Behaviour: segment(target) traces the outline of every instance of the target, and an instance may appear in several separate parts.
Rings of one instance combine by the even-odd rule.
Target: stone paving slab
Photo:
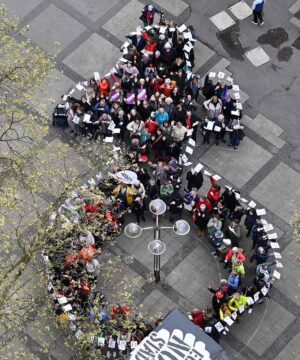
[[[295,17],[292,17],[290,20],[290,22],[294,25],[298,27],[300,27],[300,20]]]
[[[160,9],[161,7],[163,8],[176,17],[177,17],[185,10],[190,6],[185,2],[181,0],[157,0],[156,2]]]
[[[235,21],[228,15],[226,11],[221,11],[221,12],[211,17],[210,20],[218,29],[220,31],[222,31],[230,27],[235,24]]]
[[[201,161],[205,164],[217,170],[219,175],[226,179],[236,186],[240,188],[263,166],[271,159],[272,155],[254,142],[246,136],[243,140],[237,151],[226,145],[220,144],[219,147],[214,146],[201,157]],[[214,140],[212,136],[212,141]]]
[[[257,305],[251,314],[246,311],[241,319],[240,323],[236,324],[231,327],[231,332],[236,338],[244,343],[252,350],[260,356],[271,346],[273,342],[295,318],[295,317],[282,307],[271,299],[272,300],[266,300],[264,304]],[[248,334],[252,334],[250,339]],[[251,322],[247,320],[251,318]]]
[[[48,8],[47,8],[29,23],[29,31],[27,35],[30,38],[42,48],[54,55],[58,53],[80,35],[86,28],[76,20],[66,13],[51,3]]]
[[[194,48],[195,60],[195,64],[194,71],[196,71],[202,67],[206,62],[214,56],[215,52],[208,47],[204,44],[199,41],[198,40],[195,44]]]
[[[299,359],[300,355],[300,350],[299,346],[300,340],[300,334],[296,334],[293,338],[287,345],[274,360],[294,360]]]
[[[251,119],[249,116],[245,115],[243,117],[242,122],[249,128],[257,133],[279,149],[283,147],[285,145],[285,141],[279,138],[279,137],[283,132],[284,130],[270,120],[265,117],[261,114],[259,114],[255,119]]]
[[[245,53],[245,55],[252,64],[256,67],[260,66],[270,61],[270,58],[266,52],[265,52],[260,46],[256,48],[249,51]]]
[[[273,171],[262,180],[260,184],[249,194],[255,199],[263,204],[273,212],[287,222],[291,220],[292,212],[299,206],[300,198],[300,190],[299,186],[300,182],[300,174],[285,164],[281,162]]]
[[[278,289],[294,302],[300,305],[300,293],[299,289],[300,285],[299,270],[299,264],[300,244],[293,240],[284,250],[281,254],[283,258],[282,261],[284,268],[276,269],[281,272],[281,280],[276,282],[275,287]],[[280,239],[279,242],[280,245]],[[290,285],[293,284],[293,286]]]
[[[145,6],[136,0],[132,0],[118,12],[110,19],[104,24],[103,29],[109,32],[122,41],[125,41],[125,34],[135,31],[135,29],[138,25],[142,25],[142,21],[136,19],[138,19],[144,7]]]
[[[207,289],[208,285],[214,286],[214,285],[219,283],[221,277],[220,273],[218,259],[216,262],[211,254],[206,242],[206,241],[199,238],[199,242],[203,243],[203,245],[199,245],[169,274],[166,280],[168,284],[180,293],[196,306],[199,307],[207,306],[211,301],[211,294]]]
[[[16,17],[22,18],[26,16],[28,14],[41,3],[42,3],[43,0],[27,0],[23,2],[19,0],[1,0],[1,4],[3,4],[9,9],[9,13],[13,16],[18,16]]]
[[[294,15],[299,9],[300,11],[300,0],[297,0],[289,9],[289,11]]]
[[[244,1],[241,1],[228,8],[229,11],[239,20],[243,20],[251,15],[252,15],[252,10],[250,6]]]
[[[4,347],[3,345],[1,349],[0,350],[0,354],[1,360],[17,360],[15,359],[24,360],[40,360],[40,357],[36,355],[32,352],[32,349],[29,349],[20,339],[16,338],[15,338],[8,344]]]
[[[163,317],[167,315],[170,311],[177,307],[175,303],[166,296],[160,291],[158,290],[154,290],[147,296],[143,302],[143,306],[141,312],[143,313],[148,312],[152,314],[156,314],[160,313]]]
[[[53,69],[45,81],[45,85],[43,86],[41,91],[34,97],[32,101],[33,105],[40,113],[45,114],[50,117],[56,104],[61,101],[61,96],[67,93],[70,88],[74,86],[74,82],[69,78],[62,73],[55,69]]]
[[[122,54],[120,53],[119,49],[102,37],[94,33],[83,43],[63,61],[67,65],[86,79],[88,79],[92,76],[95,71],[99,71],[101,76],[103,76],[111,70],[115,65],[115,64]]]
[[[65,0],[68,4],[88,18],[93,21],[97,20],[101,17],[108,11],[120,2],[118,0],[101,1],[99,4],[99,0]]]

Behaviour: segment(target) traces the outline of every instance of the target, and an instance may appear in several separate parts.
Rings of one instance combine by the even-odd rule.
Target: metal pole
[[[154,272],[155,282],[160,282],[160,255],[154,255]],[[154,240],[159,240],[160,238],[160,232],[158,214],[156,217],[156,225],[154,229]]]

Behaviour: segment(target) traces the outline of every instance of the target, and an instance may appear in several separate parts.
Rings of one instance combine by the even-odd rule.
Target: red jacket
[[[103,94],[106,98],[107,97],[110,95],[110,85],[109,81],[105,78],[104,78],[100,80],[98,88],[99,88],[99,92]]]
[[[205,317],[205,313],[202,311],[200,313],[196,313],[192,312],[191,314],[193,323],[197,325],[201,328],[204,329],[205,326],[204,321]]]
[[[217,188],[211,187],[207,194],[207,198],[212,202],[214,203],[219,201],[220,197],[220,187]],[[215,185],[216,184],[216,180],[211,177],[210,176],[211,185]]]
[[[195,206],[197,210],[200,210],[200,207],[202,204],[206,205],[206,208],[208,212],[211,212],[212,210],[212,206],[209,200],[207,199],[204,200],[200,198],[197,202]]]
[[[225,260],[227,262],[231,261],[233,254],[233,250],[231,249],[226,253]],[[242,252],[238,252],[236,255],[236,258],[242,260],[240,261],[245,262],[246,258],[244,254]]]
[[[151,123],[148,119],[145,123],[145,125],[150,133],[152,134],[155,133],[158,127],[158,123],[155,121],[151,121]]]

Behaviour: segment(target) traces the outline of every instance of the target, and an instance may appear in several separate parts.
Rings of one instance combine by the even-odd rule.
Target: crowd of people
[[[113,169],[107,178],[99,177],[75,191],[52,218],[52,227],[56,229],[54,243],[59,236],[63,244],[47,255],[48,268],[48,287],[52,294],[59,322],[72,322],[71,328],[79,339],[83,335],[83,321],[96,322],[99,326],[99,337],[94,342],[96,347],[108,346],[113,353],[124,352],[133,347],[152,330],[152,326],[134,314],[127,304],[107,304],[103,294],[94,290],[101,267],[98,259],[104,245],[122,232],[128,212],[134,214],[137,222],[144,221],[148,202],[159,197],[167,203],[170,223],[182,217],[183,211],[188,211],[199,232],[199,241],[207,242],[213,256],[219,257],[229,272],[228,278],[222,280],[216,289],[208,288],[213,294],[212,307],[201,311],[195,308],[191,315],[192,320],[217,341],[221,333],[228,330],[230,319],[239,317],[247,306],[250,313],[255,302],[262,302],[273,282],[271,268],[276,262],[272,261],[270,249],[272,240],[266,231],[266,222],[253,207],[246,208],[241,202],[239,192],[227,187],[223,192],[216,176],[210,176],[211,187],[205,195],[201,189],[203,182],[203,166],[199,164],[184,173],[183,144],[189,139],[198,142],[198,131],[203,137],[203,143],[209,143],[212,136],[216,146],[229,135],[228,145],[236,149],[244,135],[241,123],[242,107],[230,91],[234,86],[231,78],[229,85],[221,81],[213,82],[213,74],[207,75],[204,81],[192,72],[195,62],[193,48],[196,38],[193,27],[166,21],[158,9],[150,5],[145,7],[141,19],[144,23],[144,28],[139,27],[135,33],[126,34],[127,40],[122,48],[123,56],[107,76],[101,78],[97,71],[90,80],[79,88],[86,92],[79,100],[69,95],[64,98],[69,127],[75,136],[88,136],[95,139],[103,137],[105,142],[122,141],[128,146],[123,167]],[[254,284],[244,283],[246,254],[242,245],[251,234],[253,243],[253,253],[250,258],[257,263]],[[206,99],[203,104],[206,115],[202,122],[199,115],[199,91]],[[132,327],[129,332],[121,326],[128,318],[132,319]],[[118,320],[118,335],[111,330],[111,320]],[[160,25],[153,25],[155,13],[160,13]],[[247,230],[246,237],[242,235],[243,222]]]

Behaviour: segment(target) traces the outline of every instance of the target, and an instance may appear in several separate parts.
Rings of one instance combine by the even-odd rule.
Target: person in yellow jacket
[[[245,309],[248,305],[248,297],[244,295],[242,295],[238,292],[237,292],[235,293],[234,293],[232,298],[229,300],[228,305],[230,310],[234,312],[234,311],[238,311],[242,305]]]
[[[232,271],[237,272],[240,277],[240,279],[244,277],[245,275],[245,271],[243,263],[240,259],[236,258],[233,263],[232,266]]]
[[[221,321],[223,321],[226,317],[231,315],[232,312],[229,307],[228,304],[225,303],[221,305],[219,312],[219,316]]]

